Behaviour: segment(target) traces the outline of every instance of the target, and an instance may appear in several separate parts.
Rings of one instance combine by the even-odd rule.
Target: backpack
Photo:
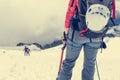
[[[79,8],[80,8],[80,12],[78,12],[78,8],[76,6],[76,16],[71,19],[71,23],[70,24],[74,31],[75,30],[80,31],[80,37],[85,37],[83,36],[90,38],[90,42],[91,40],[91,38],[96,38],[100,37],[104,38],[105,35],[109,28],[109,25],[110,19],[113,23],[113,18],[112,20],[111,16],[108,22],[104,27],[102,30],[98,31],[93,31],[88,28],[86,22],[86,18],[85,17],[86,13],[90,6],[95,5],[93,4],[98,4],[106,6],[109,10],[110,12],[110,16],[112,13],[113,6],[114,4],[114,0],[78,0]],[[73,0],[71,6],[73,6],[74,0]]]

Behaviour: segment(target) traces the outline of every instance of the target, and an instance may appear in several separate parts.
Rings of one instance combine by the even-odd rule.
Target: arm
[[[76,13],[75,8],[76,7],[78,3],[77,0],[74,0],[73,7],[72,5],[71,7],[72,3],[73,0],[70,0],[68,6],[67,12],[66,12],[65,25],[64,26],[65,30],[64,30],[67,35],[70,27],[70,21],[71,19],[75,14]]]
[[[68,8],[66,14],[65,23],[64,27],[64,31],[62,39],[63,44],[65,45],[67,40],[70,26],[70,21],[72,17],[76,14],[76,10],[75,9],[77,5],[78,7],[78,0],[74,0],[73,6],[72,3],[73,0],[70,0],[68,6]]]

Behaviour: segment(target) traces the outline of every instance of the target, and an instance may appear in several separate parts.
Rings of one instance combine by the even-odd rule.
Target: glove
[[[64,31],[63,34],[62,40],[63,44],[66,44],[68,37],[68,33],[67,35]]]
[[[106,49],[107,47],[107,46],[105,42],[101,42],[100,48]]]

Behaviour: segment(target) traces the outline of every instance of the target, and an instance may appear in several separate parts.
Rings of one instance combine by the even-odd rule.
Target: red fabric
[[[116,9],[116,4],[115,0],[113,0],[113,6],[112,17],[114,20],[116,17],[115,13]]]
[[[74,16],[76,12],[75,7],[78,6],[78,0],[74,0],[74,2],[73,6],[71,6],[72,2],[72,0],[70,0],[68,5],[68,9],[66,13],[65,23],[64,27],[65,25],[65,28],[69,28],[70,26],[70,19]]]
[[[80,31],[80,33],[79,34],[82,39],[84,36],[84,35],[82,34],[88,30],[88,27],[85,28],[87,29]]]

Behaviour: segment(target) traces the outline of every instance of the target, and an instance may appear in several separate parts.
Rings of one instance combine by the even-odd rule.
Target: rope
[[[98,80],[100,80],[100,76],[98,68],[97,59],[96,61],[96,66],[98,78]]]

